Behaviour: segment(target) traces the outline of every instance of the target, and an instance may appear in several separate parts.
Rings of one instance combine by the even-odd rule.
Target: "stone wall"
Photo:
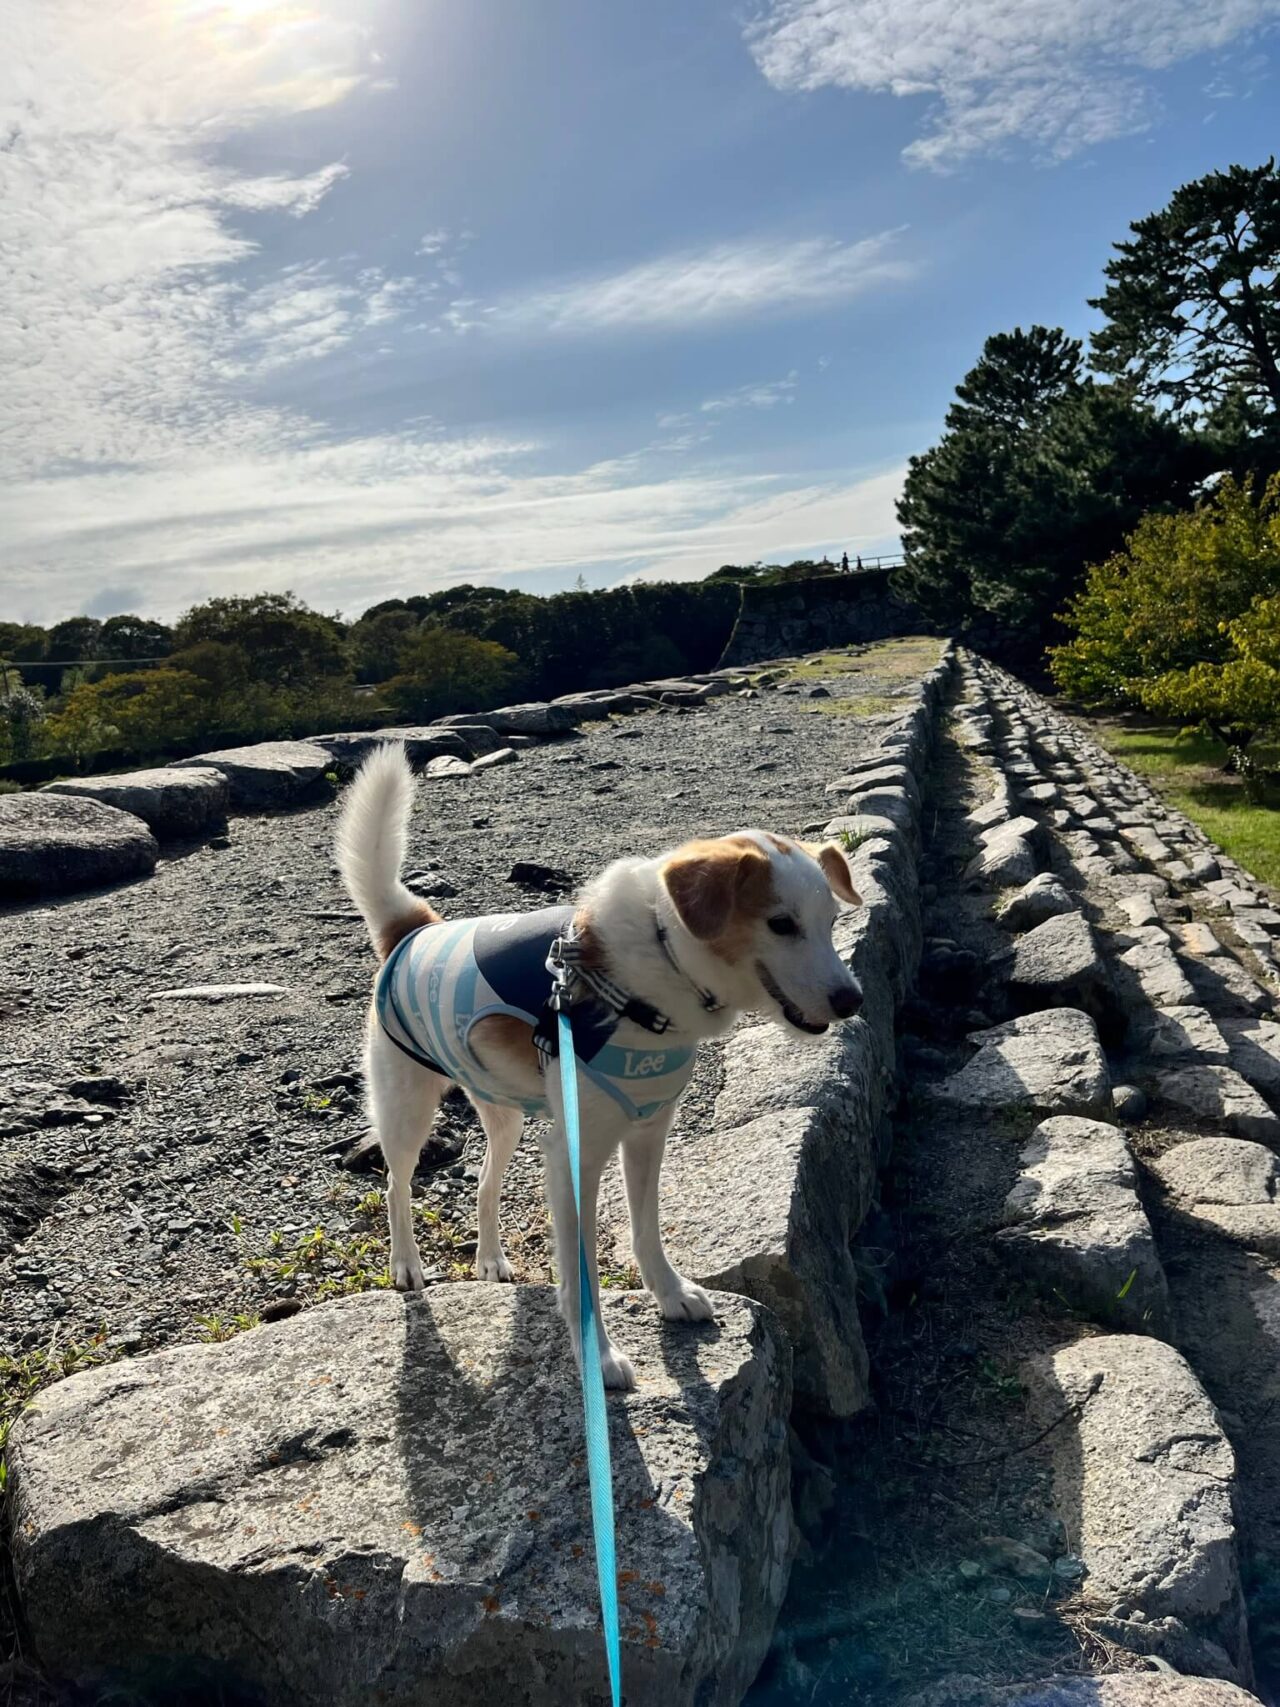
[[[892,591],[889,570],[817,577],[806,581],[763,586],[743,584],[741,611],[721,661],[722,667],[745,665],[860,642],[880,640],[929,630],[916,608]]]

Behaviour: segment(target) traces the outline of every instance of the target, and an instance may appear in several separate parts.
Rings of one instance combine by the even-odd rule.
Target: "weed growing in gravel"
[[[466,1243],[451,1222],[444,1221],[438,1211],[426,1205],[418,1204],[414,1209],[423,1224],[435,1258],[446,1270],[450,1279],[466,1279],[470,1272],[469,1258],[473,1247],[463,1248]]]
[[[368,1192],[358,1200],[354,1207],[353,1214],[371,1220],[380,1219],[384,1209],[384,1195],[381,1189],[375,1188]]]
[[[283,1231],[274,1230],[268,1240],[270,1255],[244,1258],[244,1267],[259,1278],[273,1283],[291,1282],[315,1300],[390,1287],[386,1243],[367,1234],[348,1239],[333,1236],[323,1226],[319,1226],[294,1241],[291,1247]]]
[[[251,1311],[238,1313],[225,1318],[215,1313],[196,1317],[195,1321],[201,1333],[201,1338],[210,1343],[226,1341],[239,1333],[259,1326],[261,1322],[260,1314]]]
[[[1017,1375],[1004,1368],[993,1358],[985,1357],[978,1363],[978,1374],[981,1384],[996,1397],[1007,1402],[1020,1402],[1024,1395],[1022,1384]]]
[[[637,1265],[633,1262],[615,1271],[601,1271],[599,1277],[601,1287],[622,1290],[637,1290],[641,1288],[642,1282]]]
[[[107,1349],[105,1328],[87,1342],[68,1342],[59,1346],[56,1328],[48,1346],[17,1354],[0,1354],[0,1495],[5,1490],[6,1470],[2,1457],[10,1431],[19,1414],[34,1400],[40,1390],[77,1371],[112,1361],[115,1354]]]

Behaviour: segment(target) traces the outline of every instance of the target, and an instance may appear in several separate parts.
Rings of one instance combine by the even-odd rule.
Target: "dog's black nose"
[[[842,1019],[850,1017],[860,1009],[863,999],[862,993],[858,986],[852,984],[839,987],[830,994],[830,1005],[837,1018]]]

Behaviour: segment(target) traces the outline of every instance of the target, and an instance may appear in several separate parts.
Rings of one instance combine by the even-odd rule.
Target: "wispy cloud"
[[[551,284],[493,305],[491,323],[499,328],[571,334],[591,334],[603,331],[701,326],[750,316],[786,312],[847,300],[874,288],[913,276],[914,264],[896,251],[901,233],[891,229],[852,243],[824,237],[780,241],[746,240],[650,259],[620,271]]]
[[[793,403],[800,376],[796,370],[792,370],[783,379],[742,386],[724,395],[702,401],[699,411],[705,415],[717,415],[738,409],[761,410],[771,409],[780,403]]]
[[[1095,144],[1146,129],[1158,110],[1152,75],[1176,64],[1255,37],[1280,16],[1280,0],[1162,0],[1075,0],[1052,7],[1039,0],[919,0],[907,6],[888,0],[771,0],[764,15],[747,28],[747,41],[762,71],[778,88],[808,90],[829,86],[935,99],[924,134],[905,151],[911,163],[942,169],[973,156],[1025,145],[1044,160],[1063,159]]]

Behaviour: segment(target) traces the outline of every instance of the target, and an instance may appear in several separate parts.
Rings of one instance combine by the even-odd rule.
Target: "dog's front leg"
[[[568,1328],[578,1368],[582,1367],[579,1233],[566,1145],[558,1119],[557,1128],[544,1147],[545,1177],[552,1214],[556,1256],[559,1308]],[[603,1166],[612,1150],[583,1152],[581,1165],[582,1233],[596,1314],[601,1367],[606,1388],[628,1391],[637,1385],[631,1361],[611,1344],[601,1312],[596,1248],[597,1198]]]
[[[670,1263],[662,1244],[659,1222],[659,1179],[666,1138],[675,1110],[669,1109],[633,1126],[624,1137],[622,1162],[631,1224],[633,1251],[645,1285],[654,1296],[663,1315],[669,1319],[707,1320],[714,1316],[712,1301],[703,1289],[679,1274]]]

